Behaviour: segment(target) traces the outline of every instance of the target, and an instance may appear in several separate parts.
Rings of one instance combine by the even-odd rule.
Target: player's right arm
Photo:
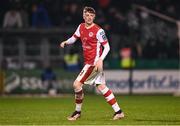
[[[79,25],[72,37],[71,37],[65,41],[61,42],[60,47],[64,48],[66,45],[72,44],[80,37],[80,33],[79,28],[80,30],[80,25]]]
[[[65,47],[65,45],[73,44],[77,39],[73,36],[72,37],[65,41],[61,42],[60,46],[63,48]]]

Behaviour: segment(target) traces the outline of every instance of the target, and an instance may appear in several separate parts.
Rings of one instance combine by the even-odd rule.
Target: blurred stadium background
[[[179,45],[178,24],[180,8],[178,0],[142,0],[129,0],[125,1],[105,0],[88,1],[78,0],[54,0],[53,2],[49,0],[34,0],[30,1],[20,0],[2,0],[0,6],[0,16],[2,17],[0,20],[0,55],[1,77],[1,93],[7,94],[36,93],[45,93],[50,87],[43,83],[46,80],[51,79],[55,80],[55,88],[58,93],[63,93],[72,92],[72,83],[83,64],[80,42],[76,42],[76,44],[63,49],[59,49],[59,43],[72,35],[79,23],[83,21],[82,16],[82,8],[85,6],[93,6],[97,11],[96,23],[103,27],[105,30],[111,45],[111,51],[106,60],[105,61],[105,70],[107,70],[107,79],[109,86],[113,88],[116,93],[142,92],[145,93],[174,93],[179,87]],[[49,71],[54,71],[54,77],[47,77],[46,74],[48,74],[47,69],[52,69]],[[89,92],[94,92],[93,87],[87,87]],[[129,90],[132,86],[134,82],[134,88]],[[45,77],[43,78],[43,71]]]
[[[93,97],[98,93],[94,87],[85,86],[85,93],[94,94],[86,97],[90,100],[85,101],[87,107],[85,111],[89,117],[84,117],[82,122],[78,122],[74,124],[166,124],[180,124],[179,115],[180,106],[179,99],[170,95],[180,95],[180,22],[180,4],[179,0],[28,0],[0,0],[0,85],[0,114],[5,116],[0,116],[0,124],[47,124],[73,124],[65,121],[65,117],[73,107],[73,91],[72,84],[83,65],[82,53],[80,41],[71,46],[69,46],[64,49],[59,48],[59,43],[72,35],[79,24],[83,21],[82,16],[82,10],[84,6],[91,6],[95,8],[97,14],[95,22],[105,30],[111,46],[111,50],[104,63],[106,77],[109,88],[116,94],[127,94],[127,96],[123,96],[117,97],[124,108],[125,112],[128,116],[122,123],[116,122],[116,123],[104,121],[103,117],[109,117],[105,111],[110,112],[99,96]],[[20,99],[9,98],[9,96],[18,96],[41,95],[60,96],[60,98],[44,99],[39,98],[35,99],[28,99],[24,98]],[[91,117],[92,112],[87,109],[100,111],[100,113]],[[92,108],[92,101],[97,101],[94,103],[97,108]],[[145,94],[150,94],[150,96],[141,96]],[[132,96],[128,96],[128,94],[133,94]],[[17,109],[12,108],[14,105]],[[162,114],[160,117],[158,113]],[[27,104],[23,103],[24,100]]]

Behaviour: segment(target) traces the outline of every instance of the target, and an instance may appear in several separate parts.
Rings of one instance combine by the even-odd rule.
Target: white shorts
[[[81,71],[76,79],[77,80],[82,83],[85,84],[93,85],[100,84],[105,84],[105,77],[103,72],[97,72],[94,68],[96,67],[88,64],[87,64],[83,67],[82,71]]]

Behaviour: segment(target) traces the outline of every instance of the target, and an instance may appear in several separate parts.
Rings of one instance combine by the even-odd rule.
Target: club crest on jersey
[[[89,35],[89,37],[92,37],[93,36],[93,32],[90,32]]]

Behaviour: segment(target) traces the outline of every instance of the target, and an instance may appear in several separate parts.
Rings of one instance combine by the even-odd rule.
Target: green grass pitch
[[[126,117],[124,119],[120,120],[113,121],[112,118],[113,112],[110,106],[107,104],[102,96],[94,95],[86,95],[84,101],[81,119],[72,122],[67,120],[66,117],[74,111],[74,95],[62,97],[54,97],[56,98],[50,97],[46,98],[34,97],[24,98],[26,97],[0,97],[0,125],[60,125],[180,125],[180,97],[167,96],[120,96],[116,95],[117,100],[124,112]]]

